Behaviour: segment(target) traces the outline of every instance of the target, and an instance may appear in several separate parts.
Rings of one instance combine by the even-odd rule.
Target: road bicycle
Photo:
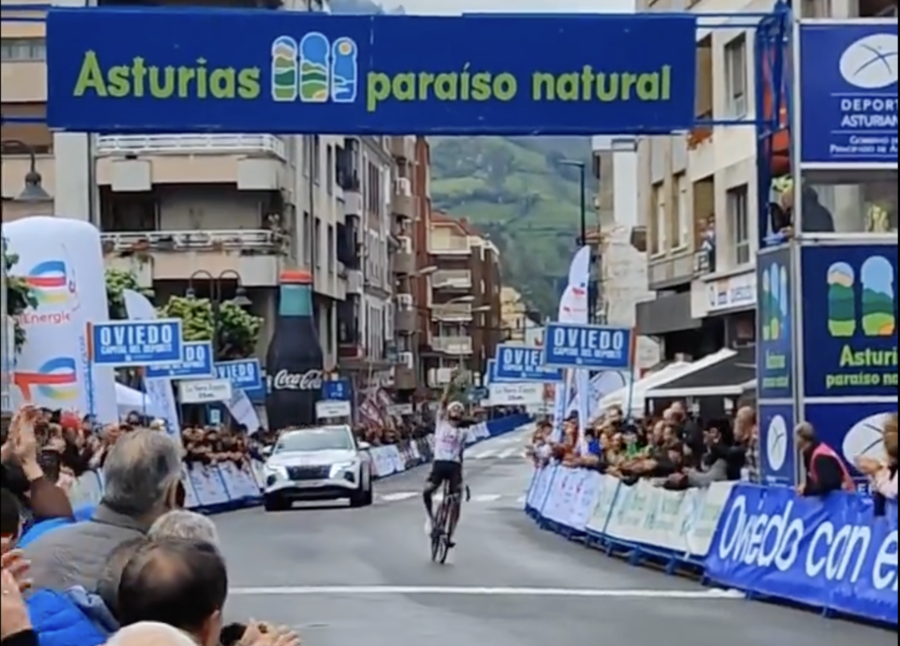
[[[451,519],[456,515],[458,519],[459,506],[461,502],[461,493],[451,493],[449,481],[445,481],[442,490],[442,499],[436,514],[431,535],[431,556],[434,563],[445,564],[449,552],[450,532]],[[471,499],[471,493],[467,484],[465,490],[467,500]]]

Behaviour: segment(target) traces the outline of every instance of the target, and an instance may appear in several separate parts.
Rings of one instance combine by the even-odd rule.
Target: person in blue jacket
[[[146,536],[126,541],[113,550],[109,556],[106,568],[95,592],[89,591],[79,586],[73,587],[62,592],[48,589],[38,589],[26,600],[35,632],[38,634],[40,646],[102,646],[119,628],[119,623],[115,616],[115,598],[121,573],[127,563],[140,546],[147,542]],[[53,531],[52,527],[46,531]]]

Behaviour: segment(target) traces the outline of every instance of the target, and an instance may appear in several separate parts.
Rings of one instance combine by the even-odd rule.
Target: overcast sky
[[[531,12],[560,13],[633,11],[635,0],[437,0],[388,0],[384,5],[389,6],[403,5],[409,14],[459,14],[465,12]]]

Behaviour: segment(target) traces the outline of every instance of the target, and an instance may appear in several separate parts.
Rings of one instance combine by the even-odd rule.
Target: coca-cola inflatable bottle
[[[323,354],[318,338],[313,316],[312,293],[312,276],[308,271],[286,270],[281,273],[280,280],[278,314],[273,335],[266,356],[266,367],[268,386],[266,409],[269,428],[276,430],[294,427],[316,424],[316,404],[321,398],[323,371]]]

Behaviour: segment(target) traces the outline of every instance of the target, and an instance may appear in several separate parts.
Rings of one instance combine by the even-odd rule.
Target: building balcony
[[[432,320],[444,322],[460,322],[471,321],[473,317],[472,306],[467,303],[452,303],[448,304],[433,304],[431,311]]]
[[[430,236],[428,252],[436,256],[463,256],[471,254],[471,247],[468,237],[458,236],[437,236],[434,231]]]
[[[100,135],[97,140],[97,182],[102,186],[110,186],[115,191],[127,192],[150,191],[154,184],[236,184],[239,190],[279,190],[290,186],[289,168],[286,163],[287,157],[284,141],[274,135],[226,134],[192,135],[182,134],[162,134],[158,135]]]
[[[432,339],[432,349],[437,352],[450,355],[459,356],[469,355],[473,353],[473,341],[471,336],[434,336]]]
[[[648,285],[651,290],[662,290],[674,286],[689,283],[694,275],[694,256],[689,250],[681,250],[667,255],[660,255],[651,257],[648,262]]]
[[[0,65],[0,76],[2,80],[4,91],[4,101],[13,101],[19,103],[44,103],[47,99],[47,67],[45,61],[16,61],[14,62],[5,62]],[[3,22],[4,39],[8,38],[7,31],[7,23]],[[27,23],[8,23],[12,25],[24,25]]]
[[[287,242],[283,235],[269,230],[232,230],[129,232],[109,232],[101,234],[105,258],[107,266],[133,272],[142,286],[147,287],[160,280],[187,280],[201,268],[216,277],[224,272],[240,274],[242,285],[249,287],[269,287],[278,285],[278,278],[287,249]]]
[[[402,161],[411,162],[415,160],[416,148],[416,136],[393,136],[389,138],[390,142],[390,151],[393,157]]]
[[[432,277],[432,286],[435,290],[458,291],[472,290],[472,273],[468,270],[437,270]]]
[[[414,334],[417,330],[417,313],[415,309],[398,309],[395,314],[395,327],[396,331],[402,334]]]
[[[393,270],[396,275],[413,275],[416,271],[416,260],[415,253],[401,249],[393,255]]]
[[[416,369],[405,366],[396,366],[394,373],[394,383],[397,390],[414,390],[419,387],[418,378]]]
[[[406,195],[395,193],[392,199],[392,210],[395,216],[411,220],[416,220],[416,198],[411,195]]]

